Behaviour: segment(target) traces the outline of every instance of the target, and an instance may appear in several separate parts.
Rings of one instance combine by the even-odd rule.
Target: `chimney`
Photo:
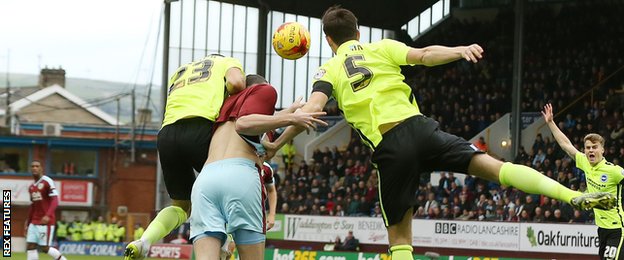
[[[152,120],[152,113],[151,109],[138,109],[138,117],[137,124],[140,125],[146,124],[147,126]]]
[[[39,78],[39,88],[44,88],[53,85],[57,84],[64,88],[65,88],[65,70],[59,67],[58,69],[49,69],[46,67],[41,70]]]

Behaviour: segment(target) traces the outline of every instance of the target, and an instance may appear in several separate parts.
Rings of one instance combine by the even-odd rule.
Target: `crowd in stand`
[[[539,112],[545,103],[552,103],[556,110],[560,110],[624,65],[624,19],[619,14],[624,12],[624,5],[613,1],[595,1],[597,2],[565,4],[558,10],[541,5],[529,6],[525,27],[526,36],[525,40],[521,105],[523,111]],[[406,80],[414,89],[421,111],[440,122],[441,129],[467,139],[471,138],[511,109],[513,29],[513,14],[504,10],[491,22],[450,20],[422,39],[417,45],[439,44],[452,45],[478,42],[486,49],[487,58],[475,65],[461,62],[438,67],[406,70]],[[314,151],[313,160],[308,162],[290,163],[284,172],[284,178],[278,181],[278,213],[342,216],[381,216],[377,188],[377,173],[369,163],[370,152],[354,135],[347,149],[332,147]],[[428,174],[423,174],[420,189],[415,195],[416,207],[414,218],[492,221],[586,223],[593,221],[592,213],[575,210],[567,204],[541,196],[525,194],[519,190],[467,176],[461,181],[454,173],[441,173],[439,183],[432,184]],[[584,135],[596,131],[606,139],[604,158],[621,166],[624,162],[624,117],[622,113],[622,95],[616,91],[624,85],[624,73],[619,73],[594,93],[593,98],[587,96],[555,120],[574,145],[582,145]],[[552,137],[537,135],[533,147],[521,147],[514,161],[534,168],[574,190],[585,191],[585,175],[560,148]],[[477,141],[476,146],[487,147],[483,141]]]
[[[104,242],[126,242],[126,228],[121,220],[113,217],[108,224],[101,215],[100,217],[87,221],[89,222],[83,222],[78,216],[71,222],[66,221],[65,217],[62,217],[61,220],[57,221],[55,233],[57,241],[81,241]],[[144,230],[140,224],[136,224],[133,234],[135,238],[141,236]]]

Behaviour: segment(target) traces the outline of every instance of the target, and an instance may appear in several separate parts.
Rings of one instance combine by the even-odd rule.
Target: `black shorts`
[[[472,157],[475,153],[482,153],[474,145],[462,138],[439,130],[439,124],[434,120],[422,115],[418,115],[407,119],[383,135],[383,139],[374,151],[371,159],[379,173],[379,180],[380,202],[386,227],[400,222],[407,210],[415,205],[416,198],[415,194],[418,189],[421,174],[436,171],[448,171],[466,173]]]
[[[183,119],[162,128],[158,134],[157,147],[166,187],[171,199],[178,200],[190,200],[191,196],[191,190],[195,180],[195,171],[200,172],[207,159],[212,132],[213,121],[203,118],[191,118],[187,119]]]
[[[598,228],[599,246],[599,257],[603,260],[624,259],[624,252],[621,252],[622,242],[622,229],[620,228],[612,229]]]

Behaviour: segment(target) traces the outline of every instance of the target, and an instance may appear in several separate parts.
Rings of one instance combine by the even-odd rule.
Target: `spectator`
[[[340,250],[347,251],[359,251],[359,240],[354,237],[352,231],[349,231],[347,236],[345,238],[344,242],[340,245],[338,249]]]
[[[488,145],[487,145],[483,136],[480,136],[479,138],[474,144],[478,149],[484,152],[488,152]]]
[[[69,233],[69,235],[72,241],[81,241],[82,239],[82,223],[79,217],[77,215],[74,220],[70,225],[68,229]]]
[[[585,223],[587,222],[587,218],[581,211],[577,210],[575,210],[574,213],[573,218],[570,219],[569,223]]]
[[[135,224],[134,231],[134,240],[138,240],[142,236],[144,232],[144,228],[142,227],[140,222],[138,222]]]
[[[293,140],[291,140],[288,144],[284,145],[281,150],[282,155],[282,159],[286,169],[290,169],[292,166],[296,153],[296,149],[294,145]]]
[[[57,226],[56,235],[57,241],[67,241],[68,237],[69,224],[66,221],[65,216],[61,216],[61,218],[57,223],[56,228]]]
[[[546,222],[545,216],[544,216],[542,212],[542,208],[540,207],[536,207],[534,212],[533,222],[537,222],[538,223],[542,222]]]
[[[563,223],[569,222],[569,220],[564,216],[562,216],[562,214],[561,210],[557,209],[554,212],[553,217],[554,215],[554,222]]]

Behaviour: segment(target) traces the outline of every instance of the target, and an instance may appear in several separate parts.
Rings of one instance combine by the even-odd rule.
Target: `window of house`
[[[50,152],[51,156],[50,173],[60,175],[86,177],[96,177],[97,161],[97,151],[95,150],[51,149]]]
[[[30,148],[26,147],[0,147],[0,173],[28,173],[29,171],[28,165],[30,150]]]

